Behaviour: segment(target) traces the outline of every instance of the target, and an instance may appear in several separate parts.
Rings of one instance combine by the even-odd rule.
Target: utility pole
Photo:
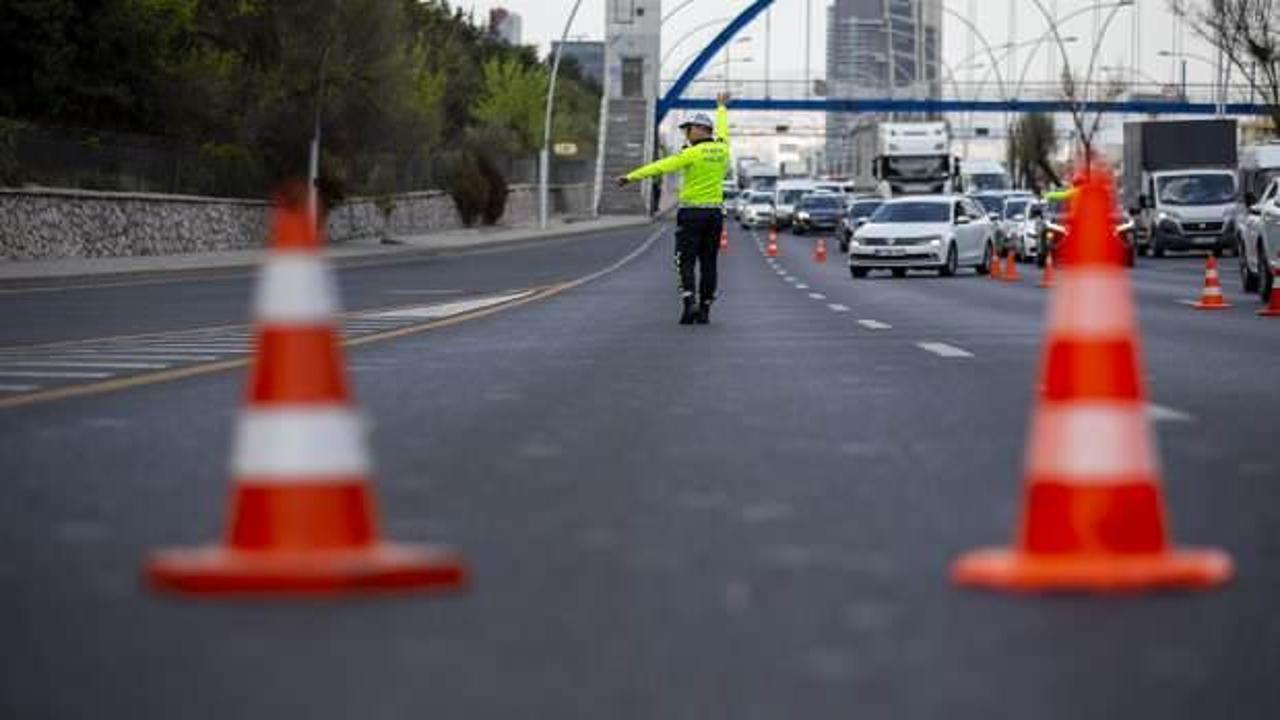
[[[810,80],[811,42],[811,6],[812,0],[806,0],[805,9],[805,31],[804,72],[805,98],[810,97],[810,89],[811,85]]]
[[[771,23],[772,5],[765,12],[765,61],[764,59],[765,70],[764,87],[766,99],[771,99],[770,85],[771,65]]]
[[[548,196],[550,147],[556,82],[564,45],[567,40],[572,24],[581,4],[582,0],[576,0],[566,21],[559,45],[556,46],[551,70],[545,107],[544,136],[539,158],[539,227],[545,229],[548,223]]]

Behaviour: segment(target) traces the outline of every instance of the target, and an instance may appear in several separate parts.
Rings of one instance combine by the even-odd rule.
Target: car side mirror
[[[969,224],[970,218],[966,215],[956,216],[954,223],[956,225],[962,225]]]
[[[1253,206],[1257,204],[1257,198],[1255,194],[1251,191],[1246,191],[1244,194],[1244,204],[1247,206]]]
[[[868,223],[869,218],[864,217],[858,218],[854,221],[855,228],[860,227]]]
[[[1139,196],[1139,208],[1144,209],[1149,209],[1153,208],[1152,198],[1148,195],[1144,194]]]
[[[1000,216],[999,213],[994,212],[990,212],[987,216],[989,220],[993,221],[998,221]]]

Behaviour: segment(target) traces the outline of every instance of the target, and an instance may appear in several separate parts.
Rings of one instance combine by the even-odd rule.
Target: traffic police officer
[[[680,324],[705,324],[709,321],[710,307],[716,296],[719,239],[723,226],[723,186],[729,167],[728,93],[717,95],[717,106],[715,123],[704,113],[696,113],[679,126],[688,141],[682,151],[639,168],[618,179],[619,185],[665,174],[680,172],[682,177],[677,222],[675,257],[683,306]],[[696,284],[697,296],[695,300],[695,265],[701,272]]]

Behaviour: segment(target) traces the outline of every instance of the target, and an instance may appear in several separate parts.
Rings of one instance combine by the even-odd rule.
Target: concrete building
[[[566,62],[571,59],[575,61],[585,77],[589,78],[598,84],[603,85],[605,62],[605,43],[598,41],[590,41],[572,40],[563,43],[562,61]],[[551,51],[553,56],[562,43],[558,41],[553,41]]]
[[[653,157],[655,142],[654,113],[660,90],[661,34],[662,0],[607,0],[604,54],[603,133],[599,149],[597,177],[601,179],[597,207],[605,214],[643,214],[650,210],[655,196],[653,180],[621,188],[602,181],[638,166]],[[670,196],[672,183],[669,179],[662,186],[662,192]]]
[[[522,20],[520,15],[499,6],[490,10],[488,31],[491,36],[511,45],[520,45],[522,41]]]
[[[833,0],[827,8],[827,54],[826,63],[828,95],[835,98],[884,97],[911,98],[938,98],[941,90],[940,71],[942,13],[941,0]],[[827,118],[826,159],[828,173],[851,176],[855,165],[869,163],[869,158],[857,157],[868,152],[867,144],[859,139],[868,135],[858,129],[874,125],[875,118],[845,113],[829,113]]]

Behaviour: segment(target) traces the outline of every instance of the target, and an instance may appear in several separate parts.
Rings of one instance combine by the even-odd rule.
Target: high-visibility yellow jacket
[[[723,104],[716,109],[715,138],[691,144],[678,153],[658,160],[634,170],[626,176],[627,180],[633,181],[681,171],[683,183],[678,197],[682,206],[712,206],[723,204],[723,185],[729,169],[729,131],[727,109]]]

